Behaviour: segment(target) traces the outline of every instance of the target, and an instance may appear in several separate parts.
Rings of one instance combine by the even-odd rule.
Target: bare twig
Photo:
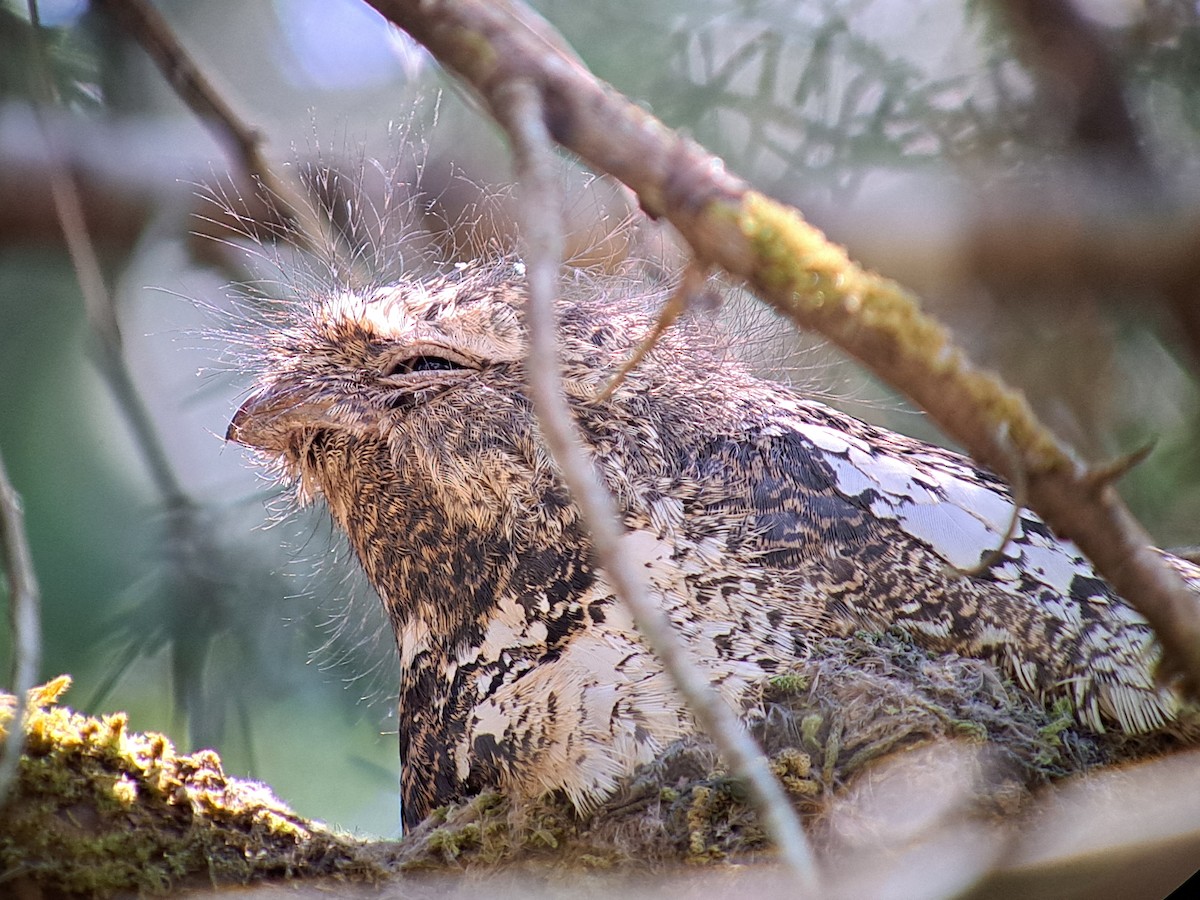
[[[1148,457],[1155,447],[1155,442],[1151,441],[1142,447],[1108,462],[1090,467],[1083,483],[1095,492],[1099,492],[1109,485],[1114,484],[1130,471],[1139,465]]]
[[[97,4],[114,17],[148,54],[177,95],[226,149],[242,171],[261,186],[266,201],[282,216],[293,223],[295,240],[318,253],[330,253],[337,269],[355,281],[365,281],[360,260],[347,245],[343,236],[329,218],[308,200],[292,179],[278,175],[263,149],[265,141],[261,132],[243,120],[180,42],[163,16],[145,0],[97,0]]]
[[[663,334],[674,324],[687,308],[693,296],[699,292],[704,286],[707,274],[706,269],[693,261],[686,266],[676,287],[662,307],[652,329],[641,341],[630,356],[620,367],[600,393],[599,399],[604,400],[610,398],[625,380],[628,375],[653,349]]]
[[[64,157],[44,111],[55,100],[40,35],[40,23],[35,0],[29,0],[37,100],[34,110],[50,162],[48,172],[55,207],[83,298],[89,324],[98,339],[97,365],[117,400],[158,489],[169,506],[181,506],[188,502],[182,487],[124,360],[121,332],[115,306],[106,284],[98,257],[87,230],[80,198],[72,176],[63,163]]]
[[[744,727],[697,668],[664,612],[653,602],[623,540],[614,502],[599,480],[583,448],[564,394],[558,357],[555,311],[563,247],[562,207],[550,134],[545,125],[540,93],[532,83],[514,79],[497,94],[495,109],[512,142],[518,182],[522,191],[520,214],[529,295],[526,318],[529,335],[529,381],[542,434],[586,522],[597,557],[616,594],[629,607],[639,628],[703,728],[714,741],[732,771],[746,780],[750,793],[782,855],[807,893],[816,892],[817,878],[815,864],[799,821],[764,757]]]
[[[25,741],[23,721],[29,692],[36,684],[41,657],[39,591],[26,536],[20,498],[9,481],[2,457],[0,457],[0,550],[9,585],[9,612],[13,645],[12,684],[16,705],[0,759],[0,809],[4,805],[15,776]]]
[[[985,465],[1012,480],[1016,473],[997,437],[1003,422],[1028,481],[1030,505],[1062,536],[1074,540],[1118,592],[1148,618],[1164,647],[1164,665],[1195,694],[1200,694],[1200,600],[1150,545],[1149,537],[1110,487],[1095,493],[1086,484],[1087,467],[1037,420],[1024,397],[970,363],[943,326],[921,312],[918,300],[894,282],[862,269],[793,209],[765,197],[726,172],[720,160],[681,137],[593,77],[574,57],[558,51],[544,36],[548,25],[516,0],[501,5],[477,0],[369,0],[370,4],[428,48],[446,66],[470,83],[496,114],[504,86],[514,79],[528,79],[541,93],[553,138],[597,169],[609,173],[634,189],[648,214],[667,218],[687,240],[697,257],[746,280],[766,302],[800,326],[820,332],[914,400],[949,434]]]
[[[1027,505],[1027,488],[1025,474],[1020,467],[1020,461],[1012,451],[1011,444],[1007,447],[1013,456],[1011,467],[1014,474],[1011,484],[1013,509],[1007,527],[998,545],[983,555],[976,565],[966,568],[961,568],[947,563],[948,568],[957,576],[971,578],[983,576],[1004,558],[1004,552],[1015,536],[1021,521],[1022,508]],[[1002,445],[1006,445],[1006,434],[1002,433],[1000,437]]]

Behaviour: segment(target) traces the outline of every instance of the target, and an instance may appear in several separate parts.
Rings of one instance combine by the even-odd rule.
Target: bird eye
[[[408,374],[416,372],[456,370],[467,368],[445,357],[426,355],[420,355],[398,361],[385,370],[384,375],[389,376]]]

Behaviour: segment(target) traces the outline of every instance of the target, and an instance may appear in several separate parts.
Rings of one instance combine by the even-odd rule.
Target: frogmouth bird
[[[623,777],[696,726],[597,564],[580,516],[540,438],[525,380],[524,288],[517,269],[491,265],[298,304],[288,321],[264,335],[258,382],[229,425],[227,438],[251,447],[305,502],[318,497],[345,532],[391,621],[400,658],[399,719],[403,820],[413,826],[435,807],[492,787],[526,798],[558,789],[585,812],[610,795]],[[1042,701],[1069,700],[1083,729],[1145,732],[1177,728],[1181,702],[1151,675],[1160,650],[1147,623],[1109,588],[1072,544],[1058,539],[1035,514],[1015,508],[1006,484],[963,456],[864,423],[746,371],[711,324],[690,319],[671,329],[610,397],[602,390],[652,327],[654,299],[595,278],[568,278],[558,310],[565,390],[593,465],[617,501],[627,542],[653,594],[724,699],[739,706],[754,685],[807,654],[814,636],[896,628],[930,651],[990,659]],[[1168,556],[1187,579],[1200,579],[1198,568]]]

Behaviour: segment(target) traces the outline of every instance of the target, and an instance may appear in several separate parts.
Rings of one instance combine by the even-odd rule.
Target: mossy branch
[[[202,884],[245,883],[278,876],[332,876],[378,880],[386,875],[387,844],[371,845],[298,816],[261,784],[227,776],[215,751],[180,754],[163,734],[131,732],[126,714],[87,717],[58,704],[72,680],[65,675],[27,692],[24,719],[15,719],[17,698],[0,692],[0,744],[17,746],[22,735],[27,749],[22,757],[13,802],[0,821],[0,895],[105,897],[117,894],[161,894],[191,878]]]
[[[940,324],[920,310],[918,299],[893,282],[860,267],[794,210],[751,190],[748,184],[728,173],[718,158],[680,136],[593,76],[546,22],[521,3],[492,4],[483,0],[368,0],[373,7],[424,45],[440,63],[467,82],[495,114],[507,85],[525,79],[541,93],[547,128],[557,141],[595,169],[613,175],[635,191],[648,214],[669,220],[687,241],[698,259],[746,280],[764,301],[801,327],[821,333],[924,408],[947,434],[983,463],[1011,481],[1024,481],[1030,505],[1061,536],[1075,541],[1118,592],[1148,619],[1164,645],[1166,670],[1200,696],[1200,599],[1164,561],[1108,482],[1096,482],[1085,465],[1035,417],[1023,396],[972,364]]]

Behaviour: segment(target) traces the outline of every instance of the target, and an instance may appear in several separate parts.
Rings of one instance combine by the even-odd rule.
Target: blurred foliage
[[[45,30],[44,49],[50,63],[50,77],[56,93],[65,105],[78,110],[98,107],[103,101],[97,80],[100,69],[98,48],[90,31],[68,27],[52,27]],[[35,66],[27,6],[25,0],[5,0],[0,6],[0,98],[10,96],[27,97],[31,94]]]
[[[185,495],[162,497],[145,466],[145,452],[97,367],[73,272],[64,251],[10,211],[35,216],[36,206],[19,193],[45,183],[0,181],[0,334],[0,445],[24,500],[45,606],[45,677],[71,672],[88,711],[128,709],[140,728],[164,729],[190,748],[217,744],[230,770],[266,779],[300,812],[383,833],[395,830],[395,741],[386,722],[394,689],[391,635],[341,544],[317,511],[262,531],[264,486],[220,438],[245,386],[237,345],[215,333],[239,313],[229,298],[229,259],[188,237],[214,209],[196,202],[192,186],[218,183],[230,165],[143,55],[96,11],[80,7],[44,31],[61,108],[52,112],[81,183],[116,169],[115,198],[136,191],[154,198],[135,241],[109,243],[104,209],[90,219],[125,333],[125,356]],[[1035,76],[1016,58],[1007,25],[993,3],[944,0],[665,0],[659,3],[547,0],[536,5],[601,77],[725,158],[732,169],[803,210],[869,262],[894,259],[901,279],[914,235],[950,243],[971,213],[1021,185],[1051,197],[1056,172],[1078,163]],[[347,0],[216,0],[203,4],[166,0],[156,4],[242,115],[263,129],[272,156],[294,170],[318,157],[364,187],[357,202],[410,211],[403,227],[376,248],[386,254],[432,241],[421,229],[482,204],[470,185],[504,183],[509,165],[495,131],[451,88],[437,105],[430,98],[446,85],[421,53]],[[1195,363],[1151,292],[1061,288],[1016,293],[977,280],[952,260],[910,277],[974,354],[1026,390],[1043,416],[1093,459],[1159,440],[1155,455],[1122,483],[1128,500],[1159,542],[1200,544],[1200,406]],[[1167,199],[1183,211],[1200,208],[1200,14],[1194,4],[1153,0],[1103,28]],[[844,362],[791,344],[775,358],[810,388],[880,423],[927,438],[936,436],[893,395]],[[0,164],[46,158],[23,116],[29,101],[29,29],[22,2],[0,6]],[[320,265],[251,241],[232,241],[260,263],[250,277],[290,280],[292,291],[322,277]],[[388,124],[411,121],[417,140],[399,146]],[[738,333],[769,330],[756,318]],[[504,203],[483,204],[501,221]]]

